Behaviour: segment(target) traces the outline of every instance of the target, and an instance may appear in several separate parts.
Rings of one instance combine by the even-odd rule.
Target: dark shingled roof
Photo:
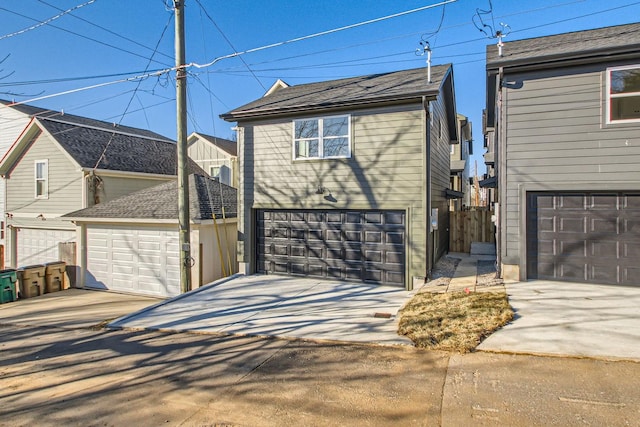
[[[26,104],[13,105],[11,101],[0,99],[0,103],[18,111],[31,117],[46,118],[60,122],[68,123],[114,131],[124,134],[128,134],[157,140],[172,141],[171,139],[151,131],[127,126],[120,125],[110,122],[103,121],[65,113],[58,111],[41,108]]]
[[[237,142],[229,140],[197,132],[194,134],[202,138],[216,146],[227,153],[233,156],[237,156]]]
[[[432,66],[432,83],[427,82],[427,68],[421,68],[328,81],[292,86],[280,89],[270,94],[219,116],[229,121],[245,118],[265,116],[274,114],[295,113],[325,109],[364,105],[380,102],[414,99],[424,95],[429,96],[434,96],[438,94],[443,81],[451,69],[451,64]]]
[[[521,40],[504,43],[502,58],[498,54],[498,48],[495,44],[487,46],[486,60],[488,69],[496,69],[500,67],[518,66],[536,64],[543,68],[546,64],[571,60],[589,58],[594,58],[628,52],[637,54],[640,50],[640,23],[630,24],[561,34]]]
[[[82,219],[165,219],[178,220],[178,189],[177,180],[173,180],[110,201],[64,215],[63,218]],[[195,220],[210,220],[215,212],[216,218],[222,218],[222,206],[224,206],[226,218],[232,218],[237,216],[237,190],[214,179],[193,173],[189,178],[190,219]]]
[[[157,140],[120,133],[117,127],[109,130],[81,126],[77,124],[65,123],[45,118],[35,119],[44,127],[81,167],[98,169],[169,175],[177,175],[177,159],[176,144],[165,139]],[[188,167],[189,173],[207,174],[194,162],[189,160]]]

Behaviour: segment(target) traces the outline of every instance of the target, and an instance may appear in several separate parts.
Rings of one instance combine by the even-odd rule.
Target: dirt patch
[[[465,353],[472,351],[489,335],[513,319],[513,313],[503,288],[498,287],[495,292],[454,292],[444,293],[454,273],[459,260],[453,258],[443,257],[434,268],[431,279],[409,302],[399,313],[399,334],[408,336],[418,348]],[[501,282],[496,276],[495,264],[491,261],[478,261],[478,286],[491,286]]]

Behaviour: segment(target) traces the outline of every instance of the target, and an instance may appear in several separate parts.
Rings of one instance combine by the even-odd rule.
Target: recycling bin
[[[44,292],[49,293],[59,291],[66,289],[67,286],[65,278],[66,274],[66,263],[62,261],[58,261],[56,262],[50,262],[45,264],[45,285]]]
[[[17,297],[17,292],[16,288],[17,280],[17,274],[15,269],[7,269],[5,270],[0,270],[0,304],[16,301]]]
[[[22,267],[17,270],[19,283],[19,294],[20,298],[29,298],[41,295],[44,293],[45,283],[45,273],[46,267],[43,265],[34,265]]]

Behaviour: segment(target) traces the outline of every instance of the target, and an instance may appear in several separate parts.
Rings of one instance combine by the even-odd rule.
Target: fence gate
[[[450,212],[449,252],[458,252],[471,253],[471,242],[482,242],[495,243],[495,228],[491,219],[493,211],[484,209],[480,210],[458,211]]]

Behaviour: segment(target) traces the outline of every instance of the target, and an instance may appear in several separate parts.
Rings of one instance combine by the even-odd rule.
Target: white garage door
[[[58,243],[75,241],[76,236],[76,232],[71,230],[37,229],[20,228],[17,234],[17,266],[25,266],[50,262],[59,261]]]
[[[137,227],[87,225],[87,272],[86,285],[89,287],[162,297],[179,295],[180,289],[179,245],[177,228],[135,226]]]

